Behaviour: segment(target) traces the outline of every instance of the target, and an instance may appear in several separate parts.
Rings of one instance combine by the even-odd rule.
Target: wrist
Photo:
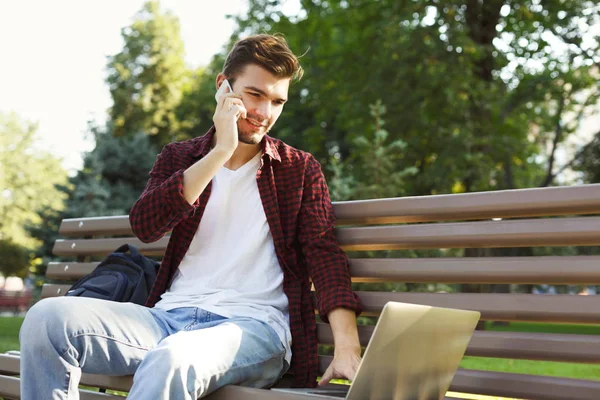
[[[334,356],[340,354],[354,354],[360,356],[362,350],[360,344],[357,340],[357,342],[353,343],[348,342],[348,343],[339,344],[335,345],[334,350]]]
[[[236,150],[225,146],[216,145],[214,148],[212,148],[210,152],[214,154],[214,155],[225,159],[225,161],[229,160],[235,151]]]

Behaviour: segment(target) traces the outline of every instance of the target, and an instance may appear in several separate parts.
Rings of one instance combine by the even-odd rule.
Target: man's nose
[[[266,102],[262,102],[259,106],[256,111],[261,117],[265,119],[269,119],[271,116],[272,109],[271,107],[271,103],[272,102],[268,101]]]

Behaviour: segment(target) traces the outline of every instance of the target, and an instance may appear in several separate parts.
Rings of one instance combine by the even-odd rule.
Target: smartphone
[[[233,92],[233,91],[227,79],[225,79],[220,86],[218,90],[215,95],[215,99],[217,102],[218,103],[219,96],[224,93],[227,93],[227,89],[230,91],[228,92]]]

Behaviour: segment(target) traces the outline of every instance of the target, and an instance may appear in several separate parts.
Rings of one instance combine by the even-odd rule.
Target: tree
[[[296,52],[307,52],[301,59],[306,71],[305,78],[289,93],[292,99],[274,132],[293,144],[315,153],[321,161],[328,162],[328,154],[335,148],[344,158],[350,153],[354,139],[369,130],[370,119],[368,105],[380,99],[389,111],[386,120],[391,142],[399,138],[406,143],[405,155],[397,169],[416,167],[419,172],[405,182],[409,194],[423,194],[472,191],[551,185],[556,176],[555,152],[573,131],[556,123],[595,99],[584,95],[598,84],[591,74],[593,64],[598,62],[598,42],[589,38],[590,27],[599,21],[599,6],[590,1],[453,1],[399,2],[390,0],[339,2],[302,1],[300,14],[293,16],[285,15],[279,1],[251,0],[248,14],[237,17],[240,37],[252,32],[283,32]]]
[[[61,160],[42,148],[38,141],[36,124],[23,120],[15,114],[0,113],[0,186],[3,190],[0,194],[0,240],[8,240],[19,246],[32,250],[39,243],[29,236],[25,228],[26,223],[37,223],[41,222],[36,212],[43,207],[61,208],[64,194],[57,190],[55,185],[67,183],[67,172],[61,167]]]
[[[58,229],[62,220],[66,218],[73,218],[128,214],[130,209],[142,192],[149,177],[149,173],[156,158],[157,152],[148,135],[140,133],[132,137],[115,137],[111,134],[110,127],[101,127],[90,124],[89,130],[95,139],[96,145],[94,149],[84,155],[83,167],[75,176],[70,178],[68,185],[61,185],[56,188],[65,196],[64,207],[60,209],[47,207],[38,210],[39,219],[44,222],[29,225],[28,230],[31,235],[44,244],[35,251],[35,256],[39,261],[33,269],[34,274],[43,275],[48,262],[55,259],[52,253],[53,244],[58,237]]]
[[[390,136],[389,132],[384,129],[385,122],[383,117],[386,112],[386,108],[380,101],[370,107],[374,123],[370,131],[360,136],[356,137],[350,149],[350,155],[347,160],[341,160],[341,154],[334,149],[330,166],[333,173],[329,187],[333,199],[338,201],[343,200],[352,200],[374,198],[385,198],[396,197],[404,195],[404,183],[407,178],[417,172],[416,168],[410,167],[403,170],[396,169],[404,155],[403,151],[406,147],[406,143],[399,139],[392,142],[388,140]]]
[[[29,254],[27,249],[22,246],[15,243],[9,239],[0,240],[0,274],[4,276],[18,276],[22,278],[26,276],[29,263]]]
[[[159,1],[148,1],[137,14],[132,25],[123,29],[121,34],[124,41],[124,46],[121,52],[109,58],[107,83],[114,103],[109,112],[114,128],[114,136],[132,136],[141,132],[151,135],[153,144],[160,146],[174,140],[180,139],[180,131],[185,124],[177,116],[177,109],[182,99],[186,87],[190,87],[190,81],[194,76],[186,69],[184,61],[184,47],[180,35],[179,19],[169,13],[161,13]]]

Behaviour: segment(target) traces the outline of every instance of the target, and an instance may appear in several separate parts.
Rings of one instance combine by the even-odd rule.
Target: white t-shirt
[[[277,258],[273,241],[258,189],[256,174],[260,165],[262,152],[259,152],[254,158],[235,171],[222,167],[213,179],[210,197],[197,231],[168,289],[154,307],[168,310],[180,307],[192,306],[227,317],[251,317],[268,323],[277,333],[286,350],[286,360],[289,365],[291,358],[291,337],[289,321],[288,299],[283,290],[283,273]]]

